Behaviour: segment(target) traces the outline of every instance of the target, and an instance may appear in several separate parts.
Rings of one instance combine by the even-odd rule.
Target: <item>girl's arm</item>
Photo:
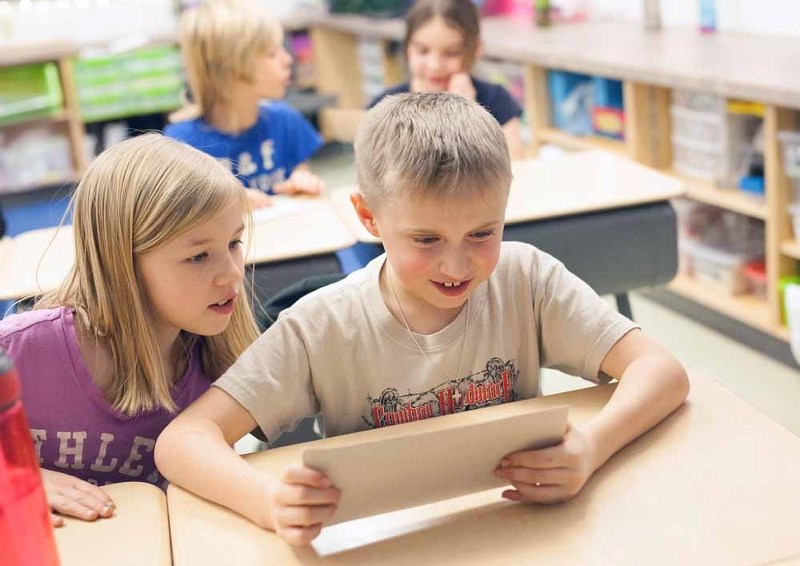
[[[234,442],[256,427],[256,422],[247,410],[226,393],[213,387],[177,417],[161,434],[155,447],[155,460],[158,468],[167,479],[207,499],[227,507],[245,516],[260,526],[274,530],[290,544],[307,544],[320,533],[322,522],[334,513],[340,492],[331,486],[329,479],[322,473],[302,467],[288,469],[281,478],[272,477],[258,471],[236,454],[232,448]]]
[[[521,123],[520,119],[515,117],[510,120],[503,125],[502,128],[508,147],[511,159],[516,160],[523,159],[525,156],[525,149],[521,137]]]
[[[566,500],[577,494],[591,475],[621,448],[657,424],[682,404],[688,395],[689,383],[685,370],[674,357],[638,329],[627,334],[612,347],[601,365],[601,372],[620,380],[612,397],[597,416],[580,428],[569,426],[561,444],[549,448],[514,453],[505,457],[496,471],[497,476],[509,480],[514,488],[503,493],[504,497],[512,500],[542,503],[553,503]]]

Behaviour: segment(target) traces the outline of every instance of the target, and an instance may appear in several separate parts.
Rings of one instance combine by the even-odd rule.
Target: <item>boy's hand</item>
[[[251,210],[267,207],[273,204],[272,198],[265,193],[257,189],[248,188],[246,191],[248,202]]]
[[[514,501],[545,504],[558,503],[568,500],[577,494],[594,471],[593,460],[593,451],[590,441],[580,429],[568,425],[563,441],[559,445],[537,450],[530,450],[513,453],[505,456],[495,472],[498,477],[508,480],[515,489],[503,491],[502,497]]]
[[[88,521],[93,521],[100,517],[107,518],[113,515],[115,507],[111,498],[100,488],[85,481],[66,474],[49,470],[42,470],[42,479],[47,501],[52,510],[65,515],[74,517]],[[53,514],[51,516],[53,526],[58,527],[63,524],[63,518]]]
[[[476,96],[476,92],[474,88],[470,77],[468,73],[462,73],[457,73],[451,76],[448,88],[448,92],[460,95],[470,100],[474,100]]]
[[[286,470],[281,481],[274,484],[270,494],[271,502],[271,521],[273,528],[278,535],[292,545],[306,545],[319,535],[323,522],[332,516],[336,509],[341,493],[339,489],[332,486],[330,479],[324,473],[305,467],[294,467]]]
[[[283,194],[296,195],[294,194],[318,195],[324,190],[325,186],[324,182],[321,178],[307,170],[303,169],[296,169],[286,181],[273,185],[273,189],[276,194]]]

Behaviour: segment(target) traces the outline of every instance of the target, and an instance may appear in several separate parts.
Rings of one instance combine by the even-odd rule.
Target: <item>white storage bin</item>
[[[672,121],[672,132],[675,137],[687,140],[692,140],[708,144],[723,145],[729,145],[727,137],[736,133],[727,131],[732,121],[728,120],[724,113],[713,113],[696,111],[674,106],[671,109]],[[742,122],[736,121],[737,124]]]
[[[726,102],[725,98],[714,94],[703,92],[674,90],[672,92],[672,104],[677,107],[695,111],[723,113],[726,109]]]
[[[764,257],[763,251],[760,253],[734,252],[726,249],[707,246],[691,240],[682,240],[680,245],[682,253],[686,255],[690,264],[689,271],[696,280],[729,295],[742,294],[752,290],[749,279],[745,275],[744,266],[749,262]]]
[[[787,131],[777,133],[782,143],[784,156],[784,167],[787,175],[794,177],[795,187],[800,177],[800,132]]]

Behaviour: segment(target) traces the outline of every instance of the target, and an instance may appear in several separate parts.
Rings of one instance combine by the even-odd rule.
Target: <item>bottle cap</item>
[[[15,369],[11,360],[1,348],[0,351],[0,411],[3,411],[16,401],[19,397],[19,383]]]

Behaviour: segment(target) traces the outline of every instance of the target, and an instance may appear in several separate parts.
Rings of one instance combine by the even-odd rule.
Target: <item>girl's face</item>
[[[290,83],[292,58],[283,46],[282,37],[278,42],[272,47],[257,55],[254,62],[251,85],[257,98],[276,99],[283,98]]]
[[[169,346],[181,330],[204,336],[217,335],[227,327],[243,282],[244,262],[241,238],[244,228],[244,209],[242,203],[236,202],[205,222],[155,248],[135,257],[135,265],[149,303],[159,342],[163,346]]]
[[[408,45],[407,56],[411,79],[411,90],[415,92],[443,92],[448,90],[450,79],[454,74],[467,71],[465,64],[467,55],[465,49],[463,34],[457,29],[448,25],[441,17],[436,17],[419,27],[412,35]]]

